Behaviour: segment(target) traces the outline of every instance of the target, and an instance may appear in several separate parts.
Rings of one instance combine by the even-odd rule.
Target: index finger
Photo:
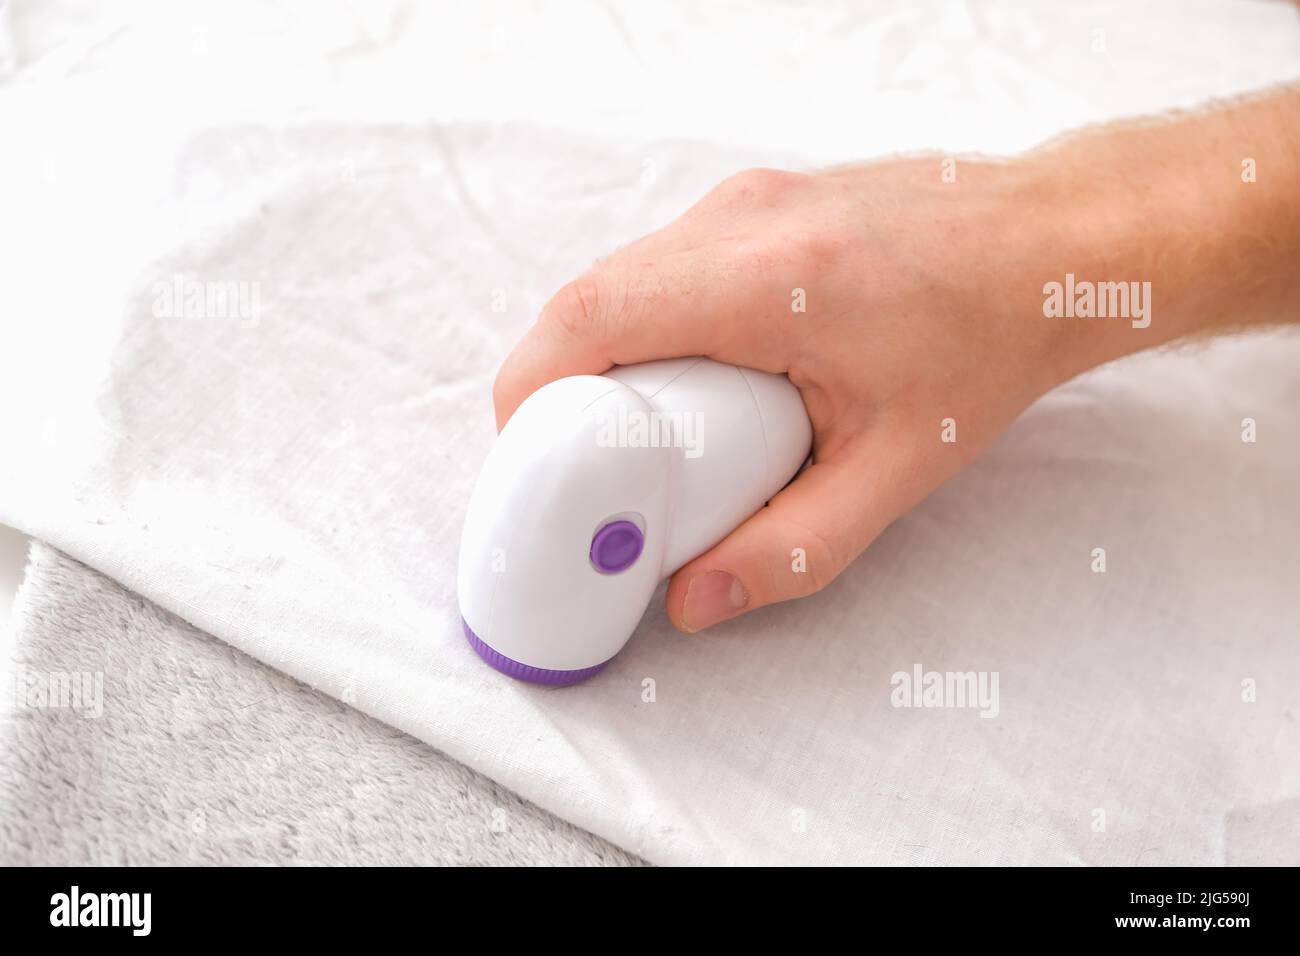
[[[555,379],[578,374],[602,374],[614,366],[654,360],[699,355],[774,372],[787,370],[775,335],[765,328],[789,301],[789,290],[783,291],[772,270],[697,248],[648,260],[603,264],[561,289],[504,362],[493,389],[498,429],[502,428],[521,403],[537,389]]]

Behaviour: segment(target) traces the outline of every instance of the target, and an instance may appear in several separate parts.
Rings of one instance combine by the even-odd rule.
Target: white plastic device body
[[[641,619],[659,582],[711,547],[759,509],[795,475],[810,453],[812,429],[799,392],[784,376],[693,357],[618,367],[603,376],[573,376],[545,385],[520,405],[492,447],[469,503],[459,555],[458,598],[466,637],[483,658],[510,676],[545,684],[568,684],[592,675],[621,650]]]

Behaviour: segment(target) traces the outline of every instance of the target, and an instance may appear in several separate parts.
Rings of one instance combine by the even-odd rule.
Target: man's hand
[[[678,571],[667,592],[670,617],[684,631],[698,631],[747,610],[811,593],[827,585],[891,523],[970,462],[1026,407],[1050,388],[1100,362],[1233,319],[1249,323],[1295,317],[1300,268],[1300,93],[1285,91],[1272,98],[1162,127],[1101,130],[1011,162],[915,158],[806,174],[751,169],[724,182],[674,223],[620,251],[559,292],[501,369],[494,392],[499,427],[534,390],[556,378],[656,359],[693,355],[788,375],[802,394],[814,428],[813,466],[725,540]],[[1047,317],[1045,288],[1069,275],[1084,283],[1151,282],[1150,325],[1119,317]],[[1246,156],[1266,171],[1249,184],[1240,178]],[[790,571],[792,548],[805,549],[808,574]]]

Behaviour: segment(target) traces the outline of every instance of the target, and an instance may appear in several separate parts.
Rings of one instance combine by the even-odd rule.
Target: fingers
[[[691,634],[758,607],[811,594],[830,584],[903,509],[908,489],[894,486],[900,471],[887,463],[873,460],[872,449],[865,448],[838,455],[833,460],[815,464],[713,549],[687,564],[674,575],[667,596],[669,615],[678,628]]]
[[[787,371],[781,320],[790,316],[792,290],[786,277],[801,254],[800,243],[784,241],[786,230],[771,228],[771,216],[815,189],[813,176],[768,169],[752,169],[730,177],[669,226],[625,248],[559,292],[504,363],[493,390],[499,429],[522,402],[545,383],[570,375],[603,373],[613,365],[697,355],[775,372]]]
[[[504,363],[493,386],[498,428],[503,427],[520,403],[545,383],[570,375],[603,373],[613,366],[660,359],[699,355],[775,372],[786,371],[776,324],[784,310],[789,311],[789,291],[779,283],[772,263],[736,250],[696,249],[645,260],[616,257],[561,289]]]
[[[590,333],[588,329],[595,326],[599,310],[607,308],[608,292],[604,290],[604,280],[596,279],[594,271],[565,287],[547,305],[539,318],[507,357],[499,371],[493,387],[493,396],[498,432],[503,428],[520,404],[531,394],[547,382],[572,375],[604,373],[614,364],[607,357],[607,344],[602,337]]]

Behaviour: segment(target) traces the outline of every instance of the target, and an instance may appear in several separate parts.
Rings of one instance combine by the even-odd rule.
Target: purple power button
[[[637,525],[627,520],[618,520],[605,525],[593,537],[590,549],[590,560],[594,567],[602,574],[614,574],[622,572],[632,566],[640,555],[644,544],[643,534]]]

